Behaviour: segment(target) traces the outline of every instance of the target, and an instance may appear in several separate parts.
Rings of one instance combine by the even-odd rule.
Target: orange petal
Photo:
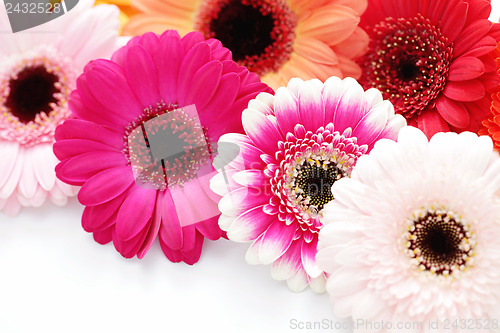
[[[189,25],[189,21],[181,18],[177,19],[168,18],[162,15],[142,14],[132,16],[129,21],[124,27],[123,30],[123,35],[138,35],[143,34],[147,32],[153,32],[159,34],[163,33],[165,30],[174,29],[178,31],[181,36],[187,34],[194,29]]]
[[[337,5],[329,5],[314,10],[307,18],[300,20],[297,29],[298,36],[303,37],[309,37],[319,39],[330,45],[335,45],[347,39],[355,30],[360,20],[359,15],[352,9],[348,7]]]

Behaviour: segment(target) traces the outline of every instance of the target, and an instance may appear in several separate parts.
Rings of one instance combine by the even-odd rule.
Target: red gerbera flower
[[[428,137],[439,131],[478,131],[480,122],[487,116],[491,102],[489,90],[498,85],[500,78],[494,61],[488,54],[495,48],[500,38],[500,25],[488,21],[491,5],[489,0],[372,0],[362,19],[361,25],[367,32],[371,39],[368,53],[357,60],[364,72],[361,81],[365,88],[376,87],[394,104],[396,111],[406,117],[409,124],[417,127],[424,131]]]

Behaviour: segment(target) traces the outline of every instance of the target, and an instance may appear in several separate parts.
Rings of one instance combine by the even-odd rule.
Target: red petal
[[[445,120],[443,119],[435,109],[431,109],[425,111],[418,116],[417,120],[418,128],[424,132],[429,139],[436,133],[441,132],[449,132],[449,127]]]
[[[485,67],[482,61],[477,58],[473,57],[460,57],[454,61],[450,66],[449,71],[449,75],[448,79],[451,81],[462,81],[474,79],[482,75],[485,71]]]
[[[452,43],[459,35],[463,30],[467,15],[468,4],[464,2],[461,2],[454,8],[444,16],[446,20],[441,27],[442,32],[444,36],[448,37],[447,43],[448,45]]]
[[[462,128],[466,127],[469,123],[469,116],[468,111],[464,105],[460,102],[455,101],[448,98],[444,96],[442,96],[436,100],[436,108],[445,121],[451,125],[455,127]]]
[[[466,102],[473,101],[480,99],[485,96],[485,89],[480,80],[474,79],[475,80],[461,81],[452,81],[448,82],[443,92],[445,96],[454,100],[458,101],[462,101]]]
[[[455,56],[459,56],[470,49],[478,43],[482,38],[486,36],[489,31],[492,24],[489,20],[478,20],[466,27],[458,37],[455,41],[454,46],[454,52]]]

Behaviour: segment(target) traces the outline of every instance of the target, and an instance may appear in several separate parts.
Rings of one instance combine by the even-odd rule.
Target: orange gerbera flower
[[[94,5],[103,4],[113,4],[119,7],[120,11],[120,17],[119,17],[122,29],[129,19],[132,15],[137,14],[137,10],[133,9],[130,3],[132,1],[128,0],[96,0]]]
[[[489,135],[492,139],[496,150],[500,152],[500,85],[498,85],[496,89],[493,90],[492,96],[492,100],[491,111],[487,118],[482,122],[483,127],[479,131],[479,135]],[[496,61],[497,69],[500,74],[500,42],[499,42],[496,49],[490,54]]]
[[[206,38],[216,38],[222,41],[223,45],[232,51],[234,60],[260,75],[263,81],[275,88],[286,84],[291,77],[298,77],[305,79],[318,78],[324,81],[331,76],[360,78],[361,69],[352,59],[364,53],[368,43],[368,37],[358,25],[361,15],[367,7],[367,0],[183,0],[131,0],[132,6],[142,13],[132,17],[124,29],[124,34],[141,34],[148,31],[160,33],[167,29],[176,29],[183,35],[193,30],[201,31]]]

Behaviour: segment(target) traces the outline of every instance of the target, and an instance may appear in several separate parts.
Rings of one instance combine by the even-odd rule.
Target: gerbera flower
[[[274,88],[285,85],[293,77],[308,79],[316,78],[324,80],[333,75],[341,77],[347,76],[359,78],[362,70],[351,60],[364,52],[368,42],[366,34],[358,27],[359,17],[367,7],[367,0],[337,1],[316,0],[312,1],[292,0],[188,0],[180,3],[176,0],[132,0],[132,5],[145,14],[133,16],[123,32],[131,34],[143,33],[148,31],[161,32],[168,28],[177,29],[182,34],[195,30],[202,32],[206,38],[216,38],[232,51],[234,60],[260,75],[262,79]]]
[[[461,131],[468,130],[477,132],[480,123],[486,116],[491,100],[487,91],[497,84],[499,79],[494,62],[488,55],[495,47],[500,38],[500,25],[491,23],[488,19],[491,9],[490,1],[482,0],[372,0],[369,4],[360,24],[367,32],[371,39],[367,54],[357,60],[364,73],[360,81],[365,88],[376,87],[382,92],[383,96],[394,104],[396,112],[405,116],[409,124],[420,128],[429,137],[440,131]]]
[[[206,41],[200,33],[190,33],[181,39],[176,31],[167,31],[159,37],[154,32],[133,38],[129,43],[114,54],[111,61],[99,60],[89,63],[77,81],[77,89],[71,94],[70,105],[77,119],[67,121],[57,129],[54,150],[61,163],[55,168],[59,178],[69,184],[83,185],[78,195],[79,202],[86,206],[82,218],[82,224],[85,230],[93,233],[96,241],[103,244],[113,241],[116,248],[124,257],[143,257],[158,235],[162,250],[171,261],[192,264],[199,259],[204,236],[215,241],[223,234],[218,226],[217,197],[209,189],[209,175],[212,171],[210,142],[217,142],[221,134],[230,131],[241,131],[241,113],[247,103],[259,93],[271,91],[256,75],[232,61],[230,52],[214,39]],[[168,148],[181,149],[171,156]]]
[[[320,267],[329,274],[327,288],[337,317],[353,316],[354,321],[360,319],[373,322],[419,322],[423,324],[414,331],[428,331],[429,321],[440,320],[439,328],[443,327],[443,320],[466,319],[498,320],[500,301],[500,270],[497,264],[500,259],[500,244],[497,239],[500,228],[500,203],[497,198],[500,181],[500,158],[493,152],[491,139],[468,132],[460,133],[438,133],[429,140],[418,128],[406,127],[400,131],[397,142],[386,140],[378,141],[369,155],[360,158],[349,179],[342,179],[333,185],[332,192],[336,199],[324,207],[324,226],[320,233],[317,258]]]
[[[330,188],[338,179],[349,176],[358,157],[370,151],[376,141],[382,138],[395,138],[399,129],[406,124],[403,117],[395,114],[391,103],[383,100],[379,91],[372,89],[366,91],[352,78],[340,79],[332,76],[323,84],[318,80],[304,81],[292,78],[287,87],[278,88],[275,96],[263,93],[249,103],[249,107],[243,112],[242,121],[246,134],[227,134],[222,136],[219,142],[238,144],[241,150],[238,158],[229,163],[227,168],[212,179],[210,188],[220,195],[224,195],[219,204],[222,214],[218,223],[231,240],[241,242],[254,241],[247,253],[247,261],[252,264],[272,264],[272,274],[275,279],[286,280],[293,291],[300,291],[310,284],[315,291],[320,292],[324,289],[325,276],[316,263],[315,258],[318,233],[322,226],[320,220],[324,205],[333,199]]]
[[[488,111],[486,119],[482,122],[482,126],[479,131],[479,135],[489,135],[493,140],[494,145],[498,152],[500,149],[500,86],[500,82],[498,82],[498,85],[493,89],[492,94],[492,102],[491,107]],[[497,69],[500,74],[500,44],[499,42],[497,48],[490,54],[492,58],[496,60]]]
[[[119,26],[117,8],[112,6],[102,6],[92,7],[94,1],[81,1],[77,6],[66,14],[43,25],[16,34],[4,33],[11,30],[6,13],[2,11],[0,19],[0,46],[0,144],[0,209],[10,215],[16,215],[22,206],[39,206],[48,198],[57,205],[65,205],[68,196],[76,195],[75,189],[56,179],[54,170],[57,160],[52,151],[55,127],[69,117],[68,101],[69,95],[76,84],[76,78],[88,61],[98,57],[110,57],[116,46]]]

